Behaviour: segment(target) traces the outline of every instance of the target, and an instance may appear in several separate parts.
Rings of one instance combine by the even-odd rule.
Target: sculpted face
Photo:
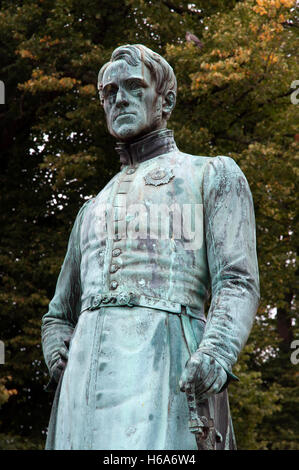
[[[123,60],[118,60],[109,65],[104,74],[102,83],[103,89],[104,108],[109,132],[120,141],[127,141],[144,135],[150,132],[166,126],[166,122],[162,117],[163,98],[157,94],[154,81],[148,68],[142,62],[136,66],[132,66]]]

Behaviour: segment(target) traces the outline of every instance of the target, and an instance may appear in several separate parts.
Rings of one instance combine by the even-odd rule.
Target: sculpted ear
[[[162,107],[163,115],[164,115],[166,119],[168,119],[175,106],[176,100],[176,95],[174,91],[170,90],[166,93],[166,94],[163,99],[163,103]]]

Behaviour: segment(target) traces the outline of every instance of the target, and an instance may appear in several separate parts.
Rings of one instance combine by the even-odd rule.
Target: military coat
[[[210,157],[189,155],[178,150],[171,130],[155,131],[130,145],[119,144],[117,149],[121,157],[122,169],[97,196],[86,202],[79,212],[72,230],[65,259],[58,280],[55,294],[42,321],[42,337],[44,356],[52,377],[59,358],[59,351],[65,340],[70,336],[69,357],[56,392],[49,429],[47,449],[149,449],[196,449],[195,439],[188,429],[188,407],[185,393],[180,391],[179,380],[192,350],[190,342],[220,363],[228,374],[228,381],[233,378],[232,368],[250,333],[259,300],[259,283],[256,250],[254,208],[251,194],[246,178],[234,160],[226,156]],[[211,412],[223,439],[217,448],[235,448],[235,443],[226,389],[211,399]],[[211,302],[206,316],[205,304],[211,294]],[[183,328],[188,318],[189,331]]]

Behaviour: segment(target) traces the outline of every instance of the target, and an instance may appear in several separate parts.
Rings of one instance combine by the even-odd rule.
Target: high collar
[[[131,165],[142,162],[163,154],[168,153],[177,149],[177,147],[174,140],[173,131],[168,129],[159,129],[148,134],[136,140],[129,143],[118,142],[115,148],[118,153],[119,153],[122,166]]]

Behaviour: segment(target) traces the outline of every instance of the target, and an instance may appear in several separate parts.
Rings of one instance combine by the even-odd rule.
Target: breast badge
[[[158,168],[150,172],[144,177],[145,181],[145,184],[150,185],[159,186],[157,185],[167,184],[174,176],[172,170],[168,168]]]

